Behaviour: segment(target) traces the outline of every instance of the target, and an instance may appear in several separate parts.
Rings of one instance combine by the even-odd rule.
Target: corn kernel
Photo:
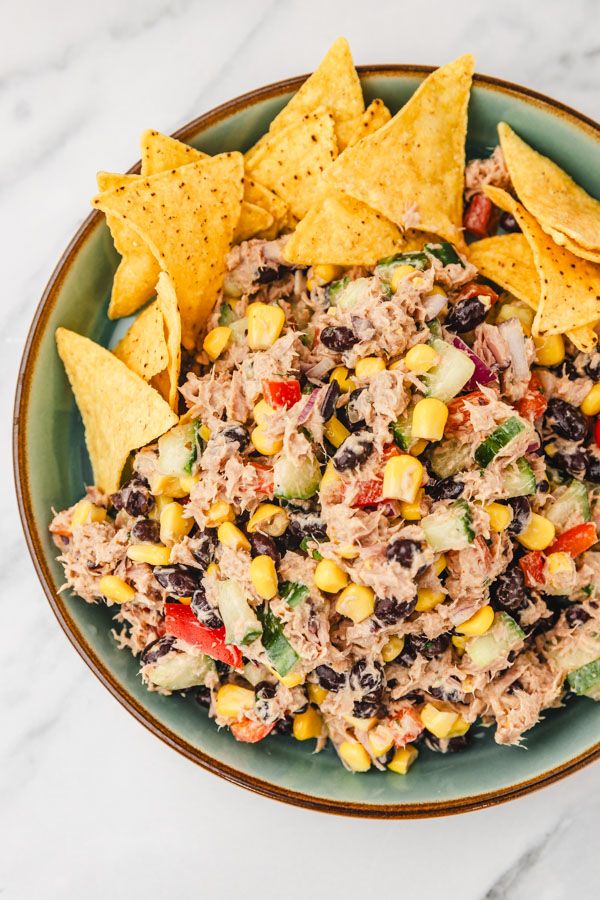
[[[212,503],[207,512],[206,517],[206,526],[211,528],[216,527],[226,522],[234,522],[235,518],[235,512],[233,506],[223,499],[219,499]]]
[[[377,717],[360,718],[350,715],[344,715],[344,720],[354,728],[355,732],[357,731],[363,733],[370,731],[378,722]]]
[[[344,441],[351,434],[336,416],[332,416],[326,423],[324,427],[324,434],[329,441],[334,447],[339,448]]]
[[[520,321],[523,331],[526,336],[530,336],[535,313],[533,309],[523,302],[516,301],[502,303],[496,315],[496,324],[499,324],[512,318],[516,318]]]
[[[336,381],[338,384],[342,392],[350,392],[354,390],[356,386],[354,381],[348,377],[348,369],[343,366],[338,366],[331,372],[329,380],[331,382]]]
[[[77,503],[71,516],[70,527],[74,528],[80,525],[92,523],[99,523],[105,521],[107,516],[107,511],[104,507],[100,507],[93,504],[86,497]]]
[[[418,756],[418,749],[414,746],[409,744],[403,748],[399,748],[395,753],[393,758],[387,766],[388,769],[397,774],[405,775]]]
[[[384,662],[388,663],[397,658],[404,648],[405,640],[403,636],[391,636],[382,649],[382,658]]]
[[[247,309],[247,341],[251,350],[268,350],[278,338],[285,322],[285,315],[281,307],[260,302],[256,302],[249,305]]]
[[[305,674],[301,672],[291,672],[284,676],[281,676],[273,670],[273,673],[277,679],[281,683],[286,687],[290,689],[302,685],[305,681]]]
[[[245,712],[250,710],[254,707],[255,699],[254,691],[235,684],[228,683],[220,687],[216,695],[216,712],[219,717],[230,719],[236,719]]]
[[[263,599],[270,600],[277,594],[278,588],[278,581],[274,562],[272,558],[265,554],[261,554],[252,559],[250,566],[250,578],[253,586],[259,596]]]
[[[424,438],[431,441],[438,441],[442,439],[448,416],[448,407],[440,400],[436,398],[430,397],[419,400],[415,406],[413,412],[411,429],[413,438]]]
[[[439,354],[429,344],[418,344],[409,349],[404,358],[404,364],[408,369],[416,374],[424,374],[427,372],[439,362],[440,358]]]
[[[160,539],[163,544],[168,545],[172,545],[187,535],[191,530],[194,524],[194,519],[183,515],[184,510],[181,504],[174,501],[165,506],[160,515]]]
[[[444,601],[446,596],[444,592],[440,591],[436,591],[426,588],[418,589],[417,598],[417,603],[415,609],[420,612],[431,610]]]
[[[438,576],[446,569],[447,565],[447,560],[446,555],[442,554],[433,562],[432,569],[435,575]]]
[[[283,447],[283,442],[282,438],[270,436],[258,425],[251,433],[251,442],[256,450],[263,455],[268,456],[276,455]]]
[[[206,424],[203,424],[199,427],[198,432],[200,436],[204,441],[208,442],[211,438],[211,434],[210,430]]]
[[[394,360],[387,368],[391,371],[404,367],[404,360],[401,358]]]
[[[378,373],[386,369],[385,361],[379,357],[365,357],[357,362],[355,369],[355,373],[358,378],[369,378]]]
[[[416,268],[410,265],[405,264],[401,265],[398,265],[393,271],[391,282],[391,288],[393,292],[397,291],[402,281],[408,276],[417,271]]]
[[[486,633],[492,625],[494,621],[494,610],[489,604],[482,607],[467,620],[456,626],[456,631],[460,634],[470,637],[478,636]]]
[[[600,412],[600,383],[595,383],[581,404],[580,409],[585,415],[594,416],[598,415]]]
[[[192,601],[192,597],[190,596],[187,596],[183,597],[179,597],[178,599],[180,604],[190,606]]]
[[[167,495],[172,499],[178,499],[187,496],[187,492],[181,486],[180,480],[177,476],[165,475],[154,471],[149,477],[149,481],[151,493],[155,496],[163,495]]]
[[[182,475],[178,478],[181,490],[185,492],[185,495],[189,495],[193,487],[200,482],[200,476],[196,474],[194,475],[186,474]]]
[[[275,411],[263,398],[253,407],[253,416],[255,421],[258,426],[264,426],[269,417],[273,415]]]
[[[428,441],[424,439],[417,439],[411,446],[408,452],[412,456],[417,457],[421,455],[428,446]]]
[[[161,494],[155,497],[155,503],[149,514],[149,518],[159,521],[162,510],[173,501],[173,497],[163,494]]]
[[[551,367],[562,363],[565,357],[565,347],[563,337],[559,334],[536,337],[533,338],[536,351],[536,361],[539,365]]]
[[[232,329],[226,326],[218,326],[209,331],[203,341],[203,348],[209,357],[211,361],[216,360],[225,349],[232,335]]]
[[[111,575],[106,575],[99,579],[98,588],[100,593],[108,599],[119,604],[130,602],[135,597],[135,591],[133,587],[117,576]]]
[[[218,539],[221,543],[233,550],[250,550],[250,543],[242,531],[235,525],[231,522],[227,521],[219,525],[217,533]]]
[[[453,646],[458,650],[461,655],[464,651],[466,646],[467,638],[464,636],[454,635],[451,639]]]
[[[327,284],[335,280],[340,278],[344,271],[344,268],[338,265],[328,264],[313,265],[312,274],[319,284]]]
[[[317,683],[312,682],[307,685],[307,693],[310,702],[320,706],[329,694],[327,690]]]
[[[356,625],[373,614],[375,602],[375,596],[372,588],[352,583],[342,591],[337,600],[336,605],[336,611],[341,614],[351,619]]]
[[[343,484],[343,478],[336,470],[333,465],[333,461],[331,458],[327,464],[320,483],[319,490],[320,493],[336,488]]]
[[[318,589],[329,593],[336,593],[342,590],[347,585],[349,580],[345,571],[333,561],[326,559],[322,559],[318,564],[315,570],[314,577],[314,582]]]
[[[302,741],[320,737],[323,729],[323,720],[321,714],[310,705],[307,710],[294,716],[293,725],[293,735],[296,740]]]
[[[511,506],[502,504],[496,502],[492,502],[484,507],[484,511],[488,513],[491,532],[502,533],[510,524],[513,517]]]
[[[289,523],[289,517],[285,509],[274,504],[264,503],[257,508],[250,519],[247,525],[247,531],[250,533],[260,532],[275,537],[279,537],[283,535],[287,528]]]
[[[206,570],[207,575],[213,575],[218,578],[220,571],[219,567],[215,562],[211,562],[208,566]]]
[[[382,494],[385,499],[397,499],[409,503],[414,503],[418,494],[423,478],[423,466],[419,460],[407,454],[404,454],[390,458],[385,465]]]
[[[563,552],[553,552],[548,555],[546,559],[546,566],[548,574],[552,576],[570,573],[574,570],[574,561],[570,554]]]
[[[456,723],[459,717],[457,713],[440,709],[428,702],[421,711],[420,716],[425,728],[437,737],[442,739],[447,737],[452,728]]]
[[[357,558],[360,554],[360,550],[355,546],[351,544],[346,543],[344,544],[337,544],[335,549],[337,554],[340,558],[349,560]]]
[[[353,740],[348,740],[342,742],[337,749],[341,759],[352,772],[365,772],[369,770],[371,766],[371,759],[366,750],[360,742]]]
[[[170,558],[170,549],[164,545],[156,544],[133,544],[128,547],[126,556],[134,562],[145,563],[154,566],[168,565]]]
[[[555,537],[555,526],[549,519],[536,513],[532,513],[529,522],[524,531],[517,535],[517,540],[525,547],[530,550],[543,550],[553,542]]]
[[[375,757],[381,757],[388,753],[394,744],[394,736],[392,730],[387,726],[383,724],[379,724],[369,732],[368,741],[370,749]]]
[[[408,521],[419,521],[422,517],[421,506],[423,495],[423,491],[419,490],[418,494],[413,503],[401,502],[400,505],[400,513],[401,517]]]
[[[456,723],[452,727],[448,735],[449,738],[461,736],[467,733],[471,727],[471,723],[467,722],[461,715],[458,715]]]

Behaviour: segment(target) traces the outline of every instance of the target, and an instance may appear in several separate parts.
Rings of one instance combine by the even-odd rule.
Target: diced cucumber
[[[279,586],[280,596],[286,602],[289,607],[294,608],[304,601],[310,593],[309,589],[305,584],[298,582],[282,581]]]
[[[512,416],[500,425],[475,449],[474,457],[476,462],[483,468],[487,467],[498,453],[503,449],[518,435],[525,430],[526,426],[525,422],[518,416]]]
[[[502,494],[503,498],[510,498],[528,495],[534,495],[537,490],[537,485],[535,475],[531,466],[526,459],[523,457],[518,459],[513,463],[506,467],[502,474]]]
[[[400,449],[408,451],[412,443],[412,416],[404,416],[395,422],[391,423],[389,427],[395,442]]]
[[[452,264],[460,264],[464,269],[464,264],[452,244],[448,242],[442,242],[439,244],[435,244],[429,243],[424,245],[424,250],[439,260],[445,266]]]
[[[567,644],[560,642],[547,653],[564,672],[572,672],[587,665],[597,659],[600,654],[600,634],[595,634],[590,641],[590,635],[586,634],[584,640],[579,642],[575,639],[572,643]]]
[[[230,326],[236,319],[234,311],[229,303],[223,303],[219,310],[218,326]]]
[[[243,667],[243,677],[254,687],[269,676],[269,670],[263,665],[255,661],[248,660]]]
[[[580,522],[588,522],[591,518],[591,512],[587,488],[581,481],[573,480],[565,490],[560,489],[554,492],[551,500],[544,508],[544,515],[552,521],[555,525],[562,526],[576,513]],[[558,496],[554,496],[558,492]]]
[[[332,282],[325,289],[326,296],[331,306],[336,306],[338,302],[341,293],[349,283],[350,279],[348,275],[342,278]]]
[[[274,493],[276,497],[292,500],[297,499],[309,499],[317,492],[321,479],[321,469],[317,460],[312,454],[300,464],[282,457],[276,462],[273,470],[274,480]]]
[[[182,652],[170,652],[155,663],[145,669],[144,675],[153,684],[167,690],[183,690],[190,687],[204,684],[207,674],[214,669],[214,663],[211,658],[203,654],[197,656]]]
[[[265,609],[260,612],[263,627],[262,638],[262,644],[275,671],[282,677],[289,673],[299,658],[297,654],[285,636],[281,622],[269,609]]]
[[[445,478],[454,475],[463,470],[469,467],[472,459],[472,446],[454,439],[450,439],[440,443],[432,448],[429,454],[429,458],[431,466],[435,474],[440,478]]]
[[[442,339],[442,327],[440,322],[438,318],[433,318],[426,323],[432,337]]]
[[[311,555],[314,560],[321,561],[323,557],[318,550],[309,548],[309,543],[316,539],[306,536],[301,540],[300,544],[300,548],[305,552]]]
[[[220,614],[226,629],[225,643],[242,646],[250,643],[260,636],[262,632],[261,624],[254,611],[248,603],[241,585],[235,580],[231,579],[218,583],[218,605]]]
[[[494,661],[506,657],[510,650],[521,642],[525,636],[523,631],[514,619],[503,611],[495,614],[493,625],[485,634],[472,638],[466,642],[465,651],[476,667],[485,668],[491,665]]]
[[[192,422],[176,426],[158,439],[158,468],[162,474],[180,477],[185,474],[190,474],[198,455],[198,447],[197,434],[199,422],[195,420]]]
[[[464,352],[442,340],[433,337],[430,344],[440,357],[440,362],[421,377],[426,387],[425,395],[437,398],[444,402],[448,402],[458,394],[474,374],[475,366],[473,362]]]
[[[431,263],[427,255],[423,252],[417,251],[400,253],[379,260],[376,265],[376,273],[383,277],[391,279],[394,269],[400,265],[410,265],[419,270],[422,271],[430,267]]]
[[[600,700],[600,657],[569,673],[567,679],[571,690],[576,694],[592,698],[596,700]]]
[[[435,551],[442,552],[449,550],[460,550],[465,548],[474,540],[475,534],[472,527],[472,518],[468,503],[463,500],[457,500],[448,507],[429,515],[422,519],[421,523],[429,546]]]
[[[247,320],[247,316],[228,323],[232,332],[231,341],[235,344],[240,344],[246,342],[247,329],[248,325]]]
[[[349,309],[365,299],[369,294],[371,287],[371,279],[367,278],[359,278],[352,281],[348,281],[339,291],[335,299],[335,306],[343,309]]]

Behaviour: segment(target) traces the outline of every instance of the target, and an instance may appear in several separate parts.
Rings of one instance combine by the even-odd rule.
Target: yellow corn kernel
[[[228,683],[220,687],[216,695],[216,712],[219,717],[230,719],[236,719],[245,712],[250,710],[254,707],[255,699],[255,695],[254,691],[235,684]]]
[[[580,406],[581,411],[586,415],[595,416],[600,412],[600,383],[595,383],[583,401]]]
[[[321,714],[310,705],[307,710],[294,716],[293,725],[293,735],[296,740],[302,741],[320,737],[323,729],[323,720]]]
[[[486,633],[492,625],[494,621],[494,611],[489,604],[480,609],[468,619],[456,627],[456,631],[460,634],[470,637],[478,636]]]
[[[396,266],[393,272],[391,282],[391,288],[393,292],[397,291],[400,284],[406,277],[417,271],[415,267],[405,264]]]
[[[431,610],[444,601],[446,596],[444,592],[440,591],[436,591],[426,588],[418,589],[417,598],[417,603],[415,609],[420,612]]]
[[[377,717],[360,718],[349,715],[344,715],[344,720],[354,728],[355,732],[357,731],[363,733],[370,731],[378,722]]]
[[[283,535],[287,528],[289,523],[289,517],[285,509],[274,504],[264,503],[257,508],[250,519],[247,525],[247,531],[250,533],[260,532],[274,537],[278,537]]]
[[[349,392],[354,390],[356,386],[354,381],[348,377],[348,369],[343,366],[338,366],[331,372],[329,380],[330,382],[337,381],[341,391],[344,392]]]
[[[166,475],[157,472],[153,472],[149,478],[149,482],[151,491],[154,496],[167,495],[172,499],[179,499],[186,496],[188,492],[181,487],[180,479],[176,476]]]
[[[391,371],[395,370],[404,366],[404,359],[400,358],[395,360],[387,367]]]
[[[551,367],[562,363],[565,357],[565,348],[563,336],[559,334],[536,337],[533,338],[536,352],[535,355],[536,361],[539,365]]]
[[[247,309],[247,341],[251,350],[268,350],[278,338],[285,322],[285,315],[281,307],[260,302],[256,302],[249,305]]]
[[[382,658],[384,662],[388,663],[397,658],[404,648],[405,638],[401,636],[391,636],[382,649]]]
[[[119,604],[130,602],[135,597],[135,591],[133,587],[117,576],[111,575],[104,575],[99,581],[98,586],[100,593],[108,599]]]
[[[337,544],[335,549],[337,554],[340,558],[349,560],[357,558],[360,554],[360,550],[352,544],[345,543],[347,544]]]
[[[496,315],[496,324],[503,322],[516,317],[520,322],[525,335],[530,336],[535,312],[528,305],[521,301],[503,302]]]
[[[250,550],[250,543],[242,531],[235,525],[231,522],[227,521],[219,525],[217,533],[218,539],[224,545],[234,550],[238,550],[242,549],[248,551]]]
[[[71,516],[70,526],[73,528],[80,525],[92,523],[99,523],[105,521],[107,516],[107,510],[103,507],[95,506],[86,497],[77,503]]]
[[[447,559],[445,555],[441,554],[435,561],[432,566],[432,569],[435,575],[439,576],[447,567]]]
[[[203,342],[203,348],[209,357],[211,361],[216,360],[225,349],[232,335],[232,330],[227,326],[217,326],[208,332]]]
[[[484,507],[484,511],[488,513],[491,532],[502,533],[511,523],[513,516],[513,512],[510,506],[502,504],[496,502],[492,502]]]
[[[191,530],[194,524],[193,518],[183,516],[183,508],[181,504],[174,501],[164,507],[160,515],[160,539],[163,544],[168,545],[172,545],[187,535]]]
[[[461,736],[467,733],[471,726],[471,723],[467,722],[460,714],[455,723],[448,734],[449,738]]]
[[[409,349],[404,358],[404,364],[408,369],[416,374],[424,374],[427,372],[439,362],[440,358],[439,354],[429,344],[418,344]]]
[[[216,527],[226,522],[234,522],[235,518],[235,512],[233,506],[223,499],[219,499],[212,503],[206,515],[206,527]]]
[[[532,513],[530,520],[526,528],[521,533],[517,535],[517,540],[525,547],[530,550],[543,550],[553,542],[555,537],[555,526],[549,519],[536,513]]]
[[[341,614],[351,619],[356,625],[373,614],[375,602],[375,596],[372,588],[352,583],[342,591],[336,602],[336,611]]]
[[[343,478],[336,470],[333,465],[333,461],[331,458],[327,464],[320,483],[319,490],[320,493],[336,487],[343,483]]]
[[[312,274],[319,284],[327,284],[335,280],[340,278],[344,271],[344,268],[338,265],[328,264],[313,265]]]
[[[378,373],[386,369],[385,361],[379,357],[365,357],[357,362],[355,369],[355,373],[358,378],[369,378]]]
[[[305,674],[301,672],[291,672],[284,676],[280,676],[277,672],[273,671],[274,676],[286,687],[291,689],[304,683],[305,679]]]
[[[282,449],[283,445],[283,441],[281,438],[269,436],[259,425],[251,432],[251,442],[256,450],[263,455],[268,456],[274,455]]]
[[[387,766],[388,769],[397,774],[405,775],[420,753],[415,746],[409,744],[403,748],[399,748],[395,753],[393,758]]]
[[[200,476],[197,474],[194,475],[186,474],[178,477],[181,490],[185,492],[186,496],[190,494],[193,487],[200,482]]]
[[[327,690],[317,683],[312,682],[307,685],[307,693],[310,702],[320,706],[329,694]]]
[[[428,702],[423,708],[420,713],[421,720],[426,729],[439,738],[446,738],[459,717],[457,713],[450,711],[440,709]]]
[[[413,438],[424,438],[431,441],[438,441],[442,439],[448,416],[448,407],[440,400],[436,398],[430,397],[419,400],[415,406],[413,412],[411,429]]]
[[[384,756],[392,747],[394,743],[394,736],[392,730],[387,726],[383,724],[379,724],[369,732],[368,739],[369,746],[374,756],[379,757]]]
[[[170,558],[170,549],[164,545],[147,543],[149,544],[134,544],[129,546],[127,550],[127,557],[135,562],[144,563],[154,566],[168,565]]]
[[[428,445],[428,441],[424,439],[417,439],[412,445],[409,450],[409,455],[416,457],[420,456],[424,451]]]
[[[458,650],[461,655],[464,651],[466,646],[467,638],[464,636],[454,635],[451,639],[453,646]]]
[[[270,556],[265,554],[256,556],[251,562],[250,567],[250,578],[253,586],[259,596],[264,599],[269,600],[273,598],[277,593],[278,589],[278,581],[274,561]]]
[[[400,514],[406,521],[419,521],[422,517],[421,506],[423,495],[423,491],[419,490],[414,502],[410,503],[404,502],[400,502]]]
[[[339,448],[344,441],[351,434],[336,416],[332,416],[326,423],[324,427],[324,434],[329,441],[334,447]]]
[[[385,465],[382,495],[387,499],[397,499],[409,503],[415,503],[423,478],[423,466],[419,460],[407,454],[403,454],[389,459]]]
[[[262,398],[253,408],[253,416],[255,421],[258,426],[264,426],[268,418],[274,414],[275,410]]]
[[[173,501],[173,497],[163,494],[161,494],[155,497],[155,503],[149,514],[149,518],[159,521],[162,510]]]
[[[371,758],[361,743],[355,740],[348,740],[342,742],[337,749],[341,759],[352,772],[365,772],[369,770],[371,766]]]
[[[546,559],[546,565],[548,574],[552,576],[564,574],[573,572],[574,562],[570,554],[563,552],[555,552],[549,554]]]
[[[219,567],[215,562],[211,562],[208,566],[206,570],[207,575],[213,575],[218,578],[220,571]]]
[[[206,441],[210,440],[211,436],[210,430],[206,424],[203,424],[199,427],[198,432],[202,440]]]
[[[321,590],[328,593],[337,593],[347,586],[349,579],[345,571],[333,561],[326,559],[322,559],[318,564],[315,570],[314,577],[314,584]]]
[[[192,596],[187,596],[185,597],[180,597],[178,598],[179,602],[180,603],[187,606],[191,605],[192,600]]]

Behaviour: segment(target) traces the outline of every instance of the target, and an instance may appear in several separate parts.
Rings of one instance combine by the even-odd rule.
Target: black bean
[[[365,431],[349,435],[338,449],[333,458],[333,466],[338,472],[354,469],[363,464],[369,457],[373,451],[373,440],[371,435]]]
[[[489,304],[487,304],[477,297],[472,297],[459,301],[450,308],[444,324],[445,328],[454,333],[462,333],[470,331],[483,322],[489,310]]]
[[[269,266],[262,266],[257,269],[254,281],[255,280],[258,284],[269,284],[284,277],[289,270],[289,269],[281,265],[275,267]]]
[[[462,690],[439,686],[432,687],[427,688],[427,693],[436,699],[451,703],[459,703],[463,701],[464,695]]]
[[[177,564],[169,566],[158,566],[154,567],[154,575],[163,588],[175,597],[191,596],[200,586],[200,580],[202,576],[201,570],[182,564]]]
[[[565,377],[569,380],[574,380],[579,379],[580,375],[572,359],[567,357],[563,362],[556,366],[552,367],[552,372],[558,377]]]
[[[396,537],[388,545],[386,549],[386,559],[397,562],[402,566],[406,568],[410,568],[417,555],[421,550],[421,544],[415,540]]]
[[[335,380],[329,384],[319,405],[319,412],[324,421],[327,421],[335,414],[337,401],[340,394],[340,387],[338,382]]]
[[[201,686],[197,689],[196,696],[196,702],[200,705],[204,707],[209,708],[211,703],[211,692],[209,688],[205,686]]]
[[[273,705],[270,701],[275,697],[277,690],[275,685],[267,681],[263,681],[256,685],[255,692],[255,710],[257,714],[262,721],[267,722],[273,718],[272,713]]]
[[[394,757],[396,751],[396,747],[393,747],[384,755],[376,758],[384,765],[386,765],[391,762]]]
[[[505,232],[510,233],[516,233],[522,231],[518,223],[514,217],[510,213],[504,212],[500,216],[499,222],[500,226]]]
[[[589,358],[585,364],[584,369],[587,375],[594,381],[600,381],[600,352],[596,351],[590,354],[589,353]]]
[[[193,556],[203,569],[206,569],[213,559],[216,541],[214,531],[207,530],[195,536],[190,544],[190,548]]]
[[[595,484],[600,484],[600,458],[591,453],[586,454],[586,468],[585,473],[587,480]]]
[[[191,610],[199,621],[208,628],[213,629],[217,629],[223,627],[223,622],[217,608],[208,601],[203,587],[199,587],[192,595],[191,605]]]
[[[565,614],[566,621],[570,627],[574,627],[575,625],[584,623],[590,619],[590,614],[581,606],[577,605],[573,605],[568,608]]]
[[[442,654],[447,649],[450,644],[450,634],[443,634],[433,639],[428,638],[424,635],[413,635],[410,635],[410,641],[413,647],[416,651],[427,659],[432,659]]]
[[[315,668],[315,672],[319,685],[325,689],[334,693],[343,688],[346,682],[346,677],[344,673],[336,671],[328,665],[323,664]]]
[[[132,516],[147,516],[154,505],[154,499],[149,489],[148,482],[142,478],[135,476],[116,493],[111,495],[110,499],[112,506],[118,511],[124,508],[128,514]]]
[[[425,493],[434,500],[444,500],[455,499],[461,496],[464,490],[464,482],[451,476],[429,482],[425,487]]]
[[[366,424],[365,420],[361,415],[357,408],[357,402],[366,388],[360,388],[350,392],[346,405],[341,407],[337,411],[337,417],[349,431],[354,432],[364,428]]]
[[[380,691],[383,685],[385,676],[382,666],[376,660],[370,663],[364,658],[356,661],[352,667],[350,675],[350,685],[353,690],[369,694]]]
[[[140,519],[133,524],[131,534],[132,539],[137,542],[152,543],[160,543],[160,526],[157,521],[149,519]]]
[[[326,525],[318,513],[297,511],[290,511],[288,528],[285,534],[286,540],[286,545],[291,549],[298,547],[301,541],[305,538],[310,538],[318,541],[327,539],[327,534]]]
[[[345,326],[329,326],[324,328],[320,335],[320,340],[323,345],[329,349],[336,352],[344,352],[354,346],[358,341],[358,337],[352,329]]]
[[[412,642],[411,635],[407,635],[401,653],[395,658],[394,663],[397,663],[404,667],[410,667],[415,662],[417,655],[417,651]]]
[[[157,638],[146,646],[142,652],[141,657],[142,665],[152,664],[172,650],[176,640],[176,638],[170,635]]]
[[[560,450],[548,456],[548,464],[565,472],[575,478],[580,480],[586,478],[591,481],[595,480],[590,472],[590,455],[586,453],[583,448],[576,448],[572,450]],[[600,476],[597,481],[600,482]]]
[[[293,727],[293,718],[287,714],[276,722],[275,728],[275,732],[283,735],[288,735],[292,733]]]
[[[543,479],[536,483],[536,488],[539,493],[546,493],[549,491],[550,487],[549,481],[547,479]]]
[[[512,508],[513,513],[513,517],[507,529],[509,533],[517,535],[523,532],[527,526],[531,518],[531,507],[528,498],[524,496],[511,498],[504,502]]]
[[[494,608],[511,612],[521,609],[527,605],[527,597],[523,572],[520,566],[516,564],[510,566],[496,578],[490,587],[490,595]]]
[[[580,441],[584,439],[587,433],[587,419],[578,408],[558,397],[554,397],[549,400],[545,416],[545,422],[555,433],[569,440]]]
[[[240,452],[242,451],[248,446],[249,440],[249,433],[246,427],[240,424],[235,423],[230,425],[224,429],[222,433],[225,439],[230,442],[234,442],[238,443]]]
[[[424,698],[422,692],[417,690],[414,690],[407,693],[400,698],[402,700],[410,701],[410,702],[419,704],[424,702]],[[389,686],[389,680],[388,683]]]
[[[448,739],[440,739],[431,734],[427,734],[424,739],[424,743],[427,748],[435,752],[447,753],[451,753],[463,751],[469,747],[470,741],[468,734]]]
[[[226,676],[230,673],[230,668],[228,664],[223,662],[219,660],[215,660],[215,666],[217,673],[221,676]]]
[[[392,625],[408,617],[414,611],[417,601],[417,596],[408,601],[399,601],[393,597],[389,597],[381,598],[376,601],[374,612],[376,618],[384,625]]]
[[[249,536],[251,548],[251,553],[252,557],[264,555],[269,556],[278,567],[280,561],[280,554],[274,539],[269,536],[259,532],[255,532]]]
[[[370,718],[377,715],[381,706],[380,697],[377,695],[370,694],[354,702],[353,707],[352,715],[358,718]]]

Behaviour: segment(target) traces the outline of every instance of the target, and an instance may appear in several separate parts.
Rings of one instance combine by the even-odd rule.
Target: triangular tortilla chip
[[[160,272],[157,287],[157,302],[163,315],[168,354],[168,359],[165,371],[158,374],[153,382],[163,397],[168,401],[171,408],[177,411],[178,403],[178,388],[181,363],[181,322],[175,290],[172,282],[166,272]]]
[[[575,255],[593,262],[600,264],[600,250],[596,251],[584,248],[572,241],[563,233],[551,228],[543,228],[553,239],[559,246],[563,246]]]
[[[323,172],[330,167],[337,154],[333,120],[330,114],[322,111],[306,114],[300,119],[295,118],[291,124],[270,134],[261,149],[246,166],[251,176],[281,197],[288,206],[293,216],[301,220],[317,198]]]
[[[364,202],[401,227],[412,227],[436,233],[448,241],[463,247],[462,226],[465,147],[468,101],[474,62],[472,56],[466,55],[431,74],[390,122],[342,153],[325,177],[330,184]]]
[[[537,310],[540,296],[540,284],[529,243],[524,234],[513,233],[491,237],[476,241],[469,246],[468,251],[469,260],[485,277],[490,279],[519,299],[527,303],[532,309]]]
[[[56,333],[56,342],[84,424],[86,442],[93,470],[95,485],[110,494],[118,489],[122,472],[130,452],[152,442],[177,422],[177,417],[158,393],[110,352],[87,338],[60,327]]]
[[[373,133],[388,122],[391,118],[391,114],[389,110],[381,99],[375,99],[372,102],[354,124],[351,131],[347,142],[347,146],[352,146],[365,137]]]
[[[92,205],[125,221],[146,242],[163,269],[170,275],[176,291],[182,322],[182,340],[187,349],[193,349],[200,329],[208,317],[222,286],[226,258],[240,214],[243,189],[243,159],[240,153],[227,153],[141,179],[122,188],[102,193],[93,199]]]
[[[153,377],[167,367],[168,359],[168,351],[165,335],[163,315],[157,302],[154,302],[139,314],[124,336],[114,348],[112,353],[130,369],[149,383]]]
[[[244,182],[244,198],[245,202],[261,207],[271,215],[273,222],[266,230],[259,232],[255,235],[271,241],[277,236],[286,222],[288,214],[288,207],[280,197],[275,193],[246,175]]]
[[[563,234],[579,247],[590,250],[600,250],[600,202],[592,197],[571,179],[558,165],[529,146],[505,123],[499,123],[498,130],[502,149],[511,180],[519,199],[547,233],[551,233],[550,229]]]
[[[403,242],[400,230],[391,222],[365,204],[333,189],[327,189],[299,224],[285,245],[284,255],[289,262],[301,265],[311,265],[331,263],[338,265],[373,265],[380,259],[396,252]]]

